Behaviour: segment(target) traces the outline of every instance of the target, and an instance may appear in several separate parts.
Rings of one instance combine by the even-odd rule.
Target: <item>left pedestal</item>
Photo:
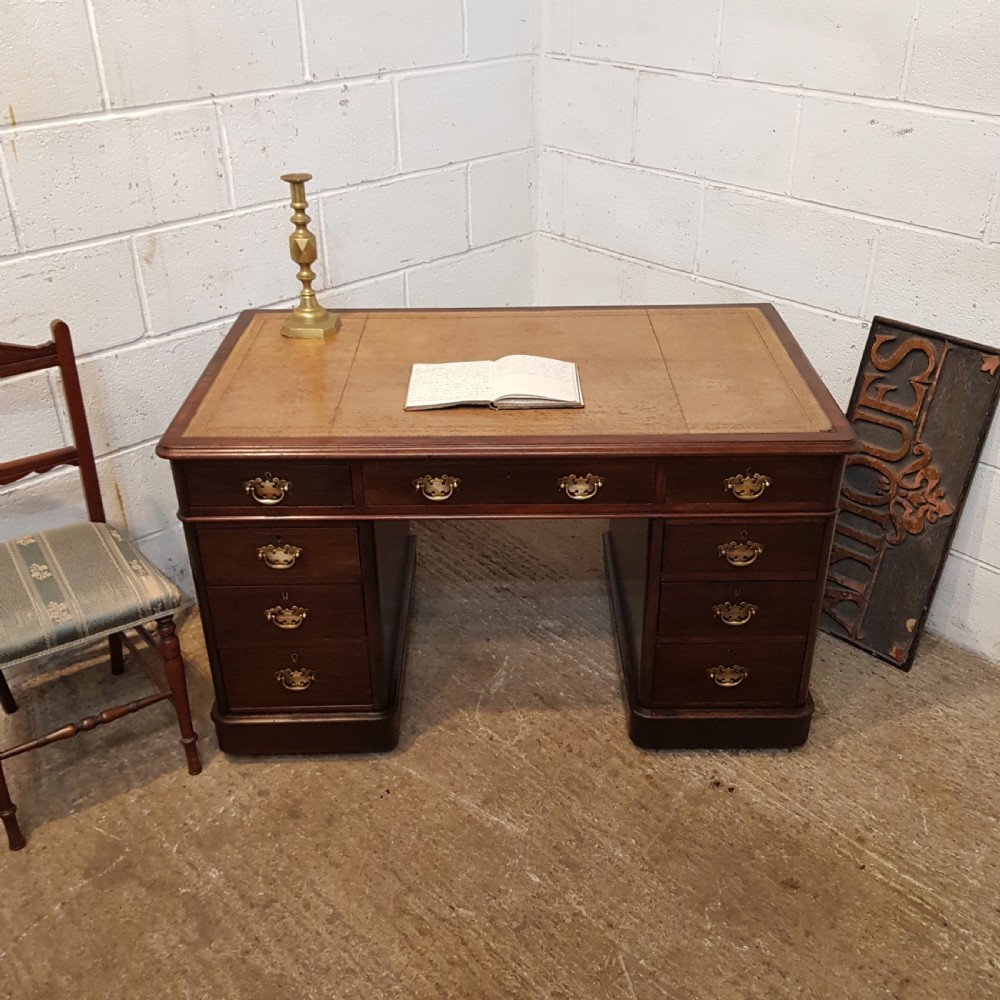
[[[174,463],[174,472],[201,611],[216,697],[212,713],[221,749],[232,754],[276,754],[390,751],[398,741],[407,617],[415,548],[406,521],[357,521],[337,519],[337,501],[350,505],[350,470],[336,464],[270,460]]]

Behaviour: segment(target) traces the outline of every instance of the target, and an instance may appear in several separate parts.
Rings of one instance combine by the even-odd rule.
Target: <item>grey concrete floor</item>
[[[809,743],[792,752],[645,752],[630,744],[625,729],[596,522],[472,522],[418,526],[419,564],[400,746],[386,755],[233,759],[218,751],[208,716],[212,692],[196,615],[182,627],[205,770],[189,778],[165,706],[7,764],[29,844],[26,851],[0,854],[0,997],[437,998],[900,998],[986,998],[1000,995],[999,668],[927,635],[911,674],[904,674],[825,636],[820,639],[812,681],[817,710]],[[15,680],[24,708],[0,723],[7,744],[44,719],[56,725],[112,701],[98,690],[114,684],[125,700],[144,687],[134,675],[112,681],[102,662]]]

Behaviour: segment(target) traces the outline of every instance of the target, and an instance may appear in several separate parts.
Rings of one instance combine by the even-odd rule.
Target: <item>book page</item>
[[[574,402],[579,400],[578,378],[575,364],[555,359],[526,355],[512,355],[501,358],[495,363],[494,398],[498,400],[506,396],[535,397],[560,401]]]
[[[489,403],[493,397],[492,378],[493,362],[489,361],[457,362],[435,364],[413,364],[404,408],[427,408],[454,405],[460,403]]]

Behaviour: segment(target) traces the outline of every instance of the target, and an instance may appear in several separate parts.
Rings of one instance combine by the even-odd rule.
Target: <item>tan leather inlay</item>
[[[325,340],[291,339],[280,335],[286,313],[262,313],[255,316],[228,357],[185,432],[185,437],[307,437],[328,435],[341,398],[367,315],[362,313],[344,315],[339,333]]]
[[[598,311],[405,313],[371,314],[334,429],[336,434],[350,437],[471,436],[475,437],[648,434],[652,427],[667,435],[686,431],[681,411],[664,378],[662,362],[643,309],[612,313]],[[577,362],[585,403],[584,409],[494,410],[487,407],[461,407],[429,411],[404,411],[403,403],[412,363],[492,359],[521,352]]]
[[[185,432],[185,437],[389,439],[418,437],[625,436],[659,437],[695,433],[795,433],[830,430],[829,422],[759,308],[736,306],[705,309],[492,311],[344,313],[341,332],[324,341],[292,340],[279,335],[284,314],[266,313],[255,316],[221,369]],[[458,407],[444,410],[404,411],[403,403],[412,363],[491,359],[521,352],[577,362],[586,406],[576,410],[497,411],[484,407]]]
[[[660,309],[648,311],[668,372],[688,426],[692,433],[828,431],[832,426],[761,310],[753,307],[728,307],[704,310]]]

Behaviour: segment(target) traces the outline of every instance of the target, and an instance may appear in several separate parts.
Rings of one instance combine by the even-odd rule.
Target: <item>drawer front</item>
[[[361,642],[317,646],[291,644],[286,649],[225,647],[219,651],[219,662],[229,708],[233,712],[269,710],[286,711],[344,708],[371,708],[372,702],[367,643]]]
[[[283,524],[244,526],[197,525],[196,532],[203,571],[208,584],[258,584],[281,586],[294,583],[355,582],[361,580],[361,572],[357,529],[352,526],[302,526],[290,522]]]
[[[653,701],[656,707],[714,707],[793,706],[797,700],[806,647],[805,642],[758,644],[693,643],[662,644],[657,647],[654,670]]]
[[[742,456],[729,459],[710,458],[680,460],[666,464],[666,504],[701,507],[737,508],[747,512],[774,509],[834,509],[837,505],[842,457],[750,457]]]
[[[664,535],[661,579],[697,579],[737,580],[770,579],[783,576],[811,579],[816,577],[824,551],[823,545],[827,522],[732,520],[692,524],[666,523]]]
[[[716,581],[712,582],[668,582],[661,586],[658,631],[663,638],[700,638],[726,642],[742,642],[774,636],[805,636],[810,630],[816,593],[816,582],[770,582],[750,581],[739,584]]]
[[[417,462],[373,462],[365,465],[363,471],[365,500],[368,505],[378,507],[401,506],[443,510],[455,506],[488,506],[500,504],[550,505],[577,508],[613,504],[653,504],[655,483],[655,463],[571,457],[564,460],[519,461],[484,463],[469,461],[431,458]]]
[[[250,460],[183,462],[182,471],[189,507],[193,511],[229,510],[257,515],[282,515],[299,509],[349,505],[353,502],[349,466],[334,462],[305,462],[266,458]]]
[[[286,648],[295,644],[325,644],[366,637],[363,595],[361,585],[340,585],[290,584],[286,587],[275,586],[239,587],[209,587],[207,592],[209,608],[217,645],[260,646]]]

